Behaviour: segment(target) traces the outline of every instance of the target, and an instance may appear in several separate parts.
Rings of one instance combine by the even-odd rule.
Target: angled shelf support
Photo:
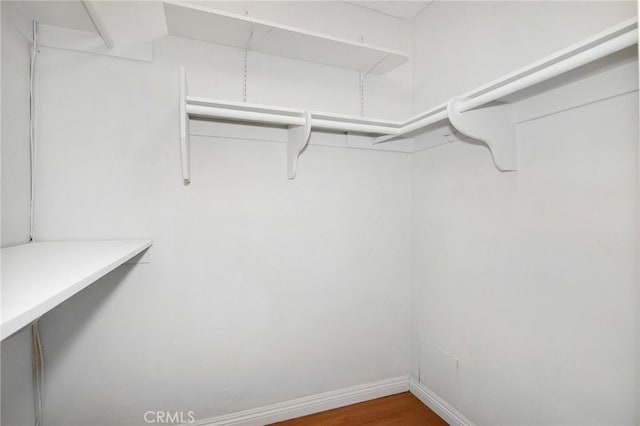
[[[295,179],[297,173],[298,159],[301,154],[307,146],[309,141],[311,130],[311,115],[308,111],[304,113],[305,124],[301,126],[290,127],[288,130],[287,155],[287,179]]]
[[[457,131],[466,136],[486,144],[491,152],[495,166],[501,171],[517,171],[517,142],[515,126],[513,121],[510,104],[499,104],[495,106],[487,106],[473,110],[462,112],[462,105],[464,105],[464,99],[455,96],[447,103],[447,112],[449,120]]]
[[[148,62],[153,61],[153,41],[156,37],[152,37],[148,29],[140,30],[136,23],[157,12],[157,6],[149,2],[132,7],[126,2],[93,0],[66,1],[64,7],[58,11],[57,6],[39,5],[39,2],[16,2],[11,12],[16,14],[17,29],[27,40],[32,41],[31,21],[39,21],[38,42],[39,46],[104,56]],[[51,8],[51,13],[55,13],[56,19],[47,19],[43,13],[49,13],[40,8]],[[157,34],[159,30],[153,30],[153,34]]]
[[[95,2],[91,0],[80,0],[90,18],[98,34],[102,40],[106,48],[110,49],[114,48],[113,40],[102,19],[97,9],[96,10]]]

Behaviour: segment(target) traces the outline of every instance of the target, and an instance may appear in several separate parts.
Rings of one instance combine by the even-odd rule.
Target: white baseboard
[[[475,426],[474,423],[438,396],[428,388],[412,377],[409,382],[409,391],[433,411],[445,420],[448,424],[455,426]]]
[[[183,426],[220,426],[227,425],[260,426],[320,412],[378,398],[408,391],[409,387],[409,380],[408,375],[348,388],[322,393],[262,407],[207,419],[199,420],[193,423],[186,424]]]

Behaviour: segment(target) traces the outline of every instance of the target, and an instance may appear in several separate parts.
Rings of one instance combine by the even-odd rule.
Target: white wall
[[[627,425],[638,424],[638,103],[636,62],[624,76],[629,92],[533,120],[518,125],[519,171],[504,173],[497,171],[485,146],[457,141],[413,155],[412,202],[412,372],[421,382],[478,425],[536,424]],[[430,79],[416,71],[416,106],[427,105],[470,88],[516,65],[511,43],[527,32],[524,22],[536,22],[532,7],[545,7],[550,17],[564,14],[569,6],[561,4],[458,3],[450,5],[433,4],[416,22],[414,46],[414,71],[431,67]],[[436,59],[448,51],[450,34],[473,41],[471,45],[457,42],[459,59],[471,57],[476,66],[464,77],[454,61]],[[477,18],[482,10],[496,15],[485,28],[503,36],[499,39],[485,39],[465,17]],[[543,95],[531,104],[553,107],[577,96],[564,90]],[[573,22],[575,31],[565,28],[566,34],[577,35],[597,25],[597,19],[580,15],[585,21]],[[540,48],[555,50],[541,31],[524,50],[537,53],[536,41],[541,39]],[[596,84],[601,92],[621,84],[605,72]],[[446,32],[434,23],[445,19],[444,10],[459,17]],[[594,90],[593,82],[576,84],[571,90],[581,94]],[[489,50],[496,63],[487,65],[474,49]],[[588,8],[600,9],[603,28],[611,23],[603,5],[594,4]],[[433,39],[442,40],[441,50],[433,50]],[[468,30],[456,26],[467,21]],[[583,5],[575,4],[576,15]]]
[[[25,243],[29,237],[29,52],[30,46],[28,41],[21,36],[16,27],[18,17],[13,14],[11,7],[6,7],[3,1],[2,28],[2,137],[2,247]]]
[[[29,237],[29,102],[28,94],[29,86],[29,43],[17,32],[13,14],[5,8],[6,2],[1,3],[2,12],[2,139],[1,143],[2,159],[2,231],[1,246],[5,247],[27,242]],[[31,364],[31,343],[29,329],[20,332],[1,343],[1,414],[0,423],[7,425],[25,426],[34,424],[33,395]]]
[[[153,64],[43,48],[39,58],[39,151],[36,224],[40,240],[71,239],[153,238],[152,263],[122,267],[43,317],[41,328],[47,364],[45,415],[47,426],[139,425],[146,410],[192,410],[199,419],[401,375],[408,373],[410,155],[310,145],[301,158],[297,180],[288,182],[285,172],[286,144],[259,140],[273,131],[257,128],[252,139],[192,137],[193,183],[185,188],[181,180],[178,129],[178,65],[187,65],[191,94],[241,100],[244,51],[166,36],[155,44]],[[358,113],[358,73],[251,53],[249,68],[249,100],[349,113]],[[371,106],[384,116],[406,115],[411,109],[407,75],[397,79],[405,92],[387,88],[394,76],[377,86]]]
[[[594,1],[590,2],[572,1],[433,1],[413,20],[413,42],[414,108],[416,113],[441,103],[491,81],[629,18],[635,16],[637,10],[636,1]]]

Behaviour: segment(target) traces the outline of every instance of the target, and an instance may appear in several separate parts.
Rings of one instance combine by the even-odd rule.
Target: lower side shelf
[[[68,241],[36,242],[1,249],[2,265],[1,277],[2,311],[1,340],[3,340],[22,328],[36,320],[45,313],[74,295],[108,273],[150,247],[152,240],[113,240],[111,241]]]

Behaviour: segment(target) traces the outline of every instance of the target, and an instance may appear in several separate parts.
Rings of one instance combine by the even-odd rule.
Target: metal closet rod
[[[266,112],[247,111],[199,105],[187,104],[186,109],[188,114],[192,116],[211,117],[232,120],[292,126],[300,126],[305,125],[306,120],[301,110],[300,116],[278,114],[277,112],[272,113]],[[401,127],[381,126],[382,125],[356,123],[347,121],[313,118],[312,112],[311,124],[312,128],[332,130],[357,132],[379,134],[396,134]]]
[[[464,112],[490,103],[555,77],[638,43],[637,19],[633,18],[579,43],[562,50],[546,58],[461,96],[460,112]],[[331,120],[330,114],[319,114],[325,118],[315,118],[311,112],[311,128],[319,129],[376,134],[381,136],[373,140],[373,144],[386,142],[448,118],[446,103],[403,122],[394,123],[387,120],[364,119],[360,117],[337,117]],[[206,100],[199,100],[191,103],[187,100],[186,111],[189,115],[227,119],[231,120],[292,126],[303,126],[306,122],[304,110],[286,109],[264,106],[243,109],[230,102],[228,108],[224,108],[225,102],[219,101],[211,101],[215,106],[206,106]]]

